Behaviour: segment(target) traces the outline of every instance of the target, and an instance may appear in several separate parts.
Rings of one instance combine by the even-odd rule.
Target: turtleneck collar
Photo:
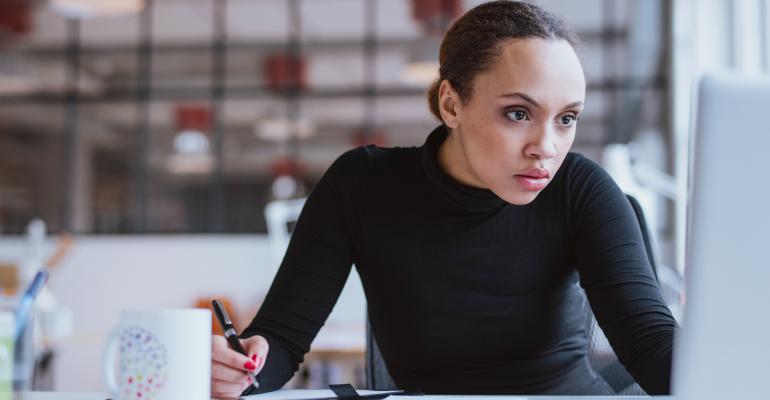
[[[450,176],[444,171],[439,162],[438,155],[438,150],[449,134],[448,128],[442,124],[431,132],[422,148],[421,157],[423,166],[429,181],[450,198],[450,200],[466,211],[475,212],[487,212],[498,208],[508,203],[489,190],[469,186],[459,182]]]

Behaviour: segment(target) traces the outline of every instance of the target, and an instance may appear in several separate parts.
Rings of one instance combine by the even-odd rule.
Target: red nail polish
[[[256,368],[255,364],[251,361],[249,361],[244,364],[244,368],[248,370],[253,370]]]
[[[252,359],[255,363],[257,359],[257,355],[255,354],[253,356],[252,354]]]

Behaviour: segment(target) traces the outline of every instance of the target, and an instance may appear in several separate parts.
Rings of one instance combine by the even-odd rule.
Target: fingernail
[[[249,361],[244,364],[244,368],[248,370],[253,370],[256,368],[255,364],[251,361]]]
[[[253,354],[251,358],[255,363],[257,359],[257,355],[255,354]]]

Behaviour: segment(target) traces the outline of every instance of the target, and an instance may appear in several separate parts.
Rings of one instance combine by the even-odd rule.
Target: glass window
[[[74,164],[65,162],[65,135],[64,128],[67,124],[63,110],[58,105],[28,104],[0,104],[0,233],[22,233],[32,218],[43,218],[51,231],[61,231],[65,222],[65,206],[75,199],[65,199],[73,182],[68,182],[68,175]]]

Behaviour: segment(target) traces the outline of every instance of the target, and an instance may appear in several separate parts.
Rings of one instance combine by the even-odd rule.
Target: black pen
[[[248,357],[246,351],[241,344],[237,333],[234,328],[231,320],[224,306],[217,300],[212,300],[212,307],[217,318],[224,333],[224,336],[233,350]],[[246,372],[252,379],[252,384],[255,388],[259,388],[259,384],[257,380],[256,373],[251,371]]]

